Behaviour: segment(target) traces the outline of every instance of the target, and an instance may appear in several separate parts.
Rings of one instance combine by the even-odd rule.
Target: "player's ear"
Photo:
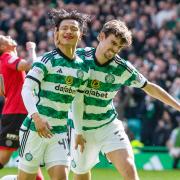
[[[58,29],[59,28],[55,27],[54,32],[54,41],[56,47],[58,44]]]
[[[0,52],[4,52],[4,50],[6,46],[2,44],[0,46]]]
[[[82,39],[83,33],[81,32],[80,34],[79,41],[83,40]]]
[[[99,42],[103,40],[105,37],[105,36],[104,32],[100,32],[97,38]]]

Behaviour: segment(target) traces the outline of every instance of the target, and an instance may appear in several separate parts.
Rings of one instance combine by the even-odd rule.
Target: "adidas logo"
[[[60,73],[62,73],[62,69],[60,68],[55,72]]]

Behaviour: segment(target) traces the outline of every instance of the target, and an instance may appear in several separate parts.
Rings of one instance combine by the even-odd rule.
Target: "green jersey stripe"
[[[112,64],[107,67],[105,66],[106,67],[101,67],[97,66],[95,70],[97,73],[97,74],[101,74],[108,73],[106,74],[110,73],[110,75],[113,71],[113,75],[117,76],[121,76],[127,69],[125,66],[121,66],[117,68],[117,64]],[[95,64],[91,62],[90,65],[90,67],[93,67],[94,65]],[[94,76],[95,76],[93,72],[91,77]],[[94,71],[92,68],[92,72]]]
[[[41,100],[39,104],[37,105],[42,105],[42,107],[45,103],[47,107],[52,107],[53,106],[56,111],[59,111],[61,109],[69,109],[70,106],[69,103],[62,103],[57,101],[56,103],[56,101],[52,101],[50,100],[46,97],[41,97]]]
[[[52,101],[63,103],[71,103],[74,97],[74,96],[71,95],[73,94],[67,95],[61,94],[48,91],[42,90],[41,90],[39,94],[40,94],[40,97],[48,97],[48,99],[50,99]],[[68,89],[68,91],[71,91],[71,89]],[[60,92],[61,92],[61,90],[59,90]],[[63,91],[62,89],[62,93]]]
[[[129,87],[132,83],[132,82],[136,80],[136,78],[135,74],[132,74],[132,75],[129,79],[124,82],[125,85],[129,85]]]
[[[55,109],[48,107],[40,105],[37,105],[37,108],[39,113],[48,117],[54,118],[58,119],[56,118],[63,119],[67,118],[68,112],[67,113],[68,110],[67,109],[63,111],[56,111]]]
[[[109,119],[105,121],[101,122],[103,121],[98,121],[98,124],[96,120],[95,122],[93,121],[92,120],[90,124],[89,121],[87,122],[84,121],[83,124],[84,125],[82,129],[85,131],[90,130],[97,129],[102,127],[112,122],[115,118],[111,120],[109,120]],[[68,119],[68,125],[72,128],[74,128],[74,124],[72,119]]]
[[[116,114],[115,110],[113,109],[108,110],[106,113],[97,114],[91,113],[87,113],[85,112],[83,117],[84,121],[94,120],[99,121],[103,121],[108,118],[112,117],[113,116],[114,118],[114,114]]]
[[[103,92],[101,94],[104,92],[104,94],[109,94],[105,92],[109,91],[112,92],[119,90],[119,89],[121,86],[120,82],[119,84],[115,84],[115,82],[112,87],[112,83],[107,83],[101,82],[99,87],[98,90],[99,91]],[[91,79],[89,79],[87,86],[87,88],[90,88],[88,89],[92,88],[92,84],[93,80]]]
[[[88,125],[84,126],[83,125],[83,129],[84,131],[96,129],[100,128],[112,122],[115,118],[110,120],[108,118],[108,122],[103,121],[103,124],[100,125],[99,123],[96,125],[92,126],[92,127]]]
[[[47,74],[48,72],[47,68],[41,63],[39,62],[35,62],[32,67],[37,67],[43,70],[44,74]]]
[[[111,104],[107,104],[109,105],[105,108],[104,108],[97,106],[90,105],[86,105],[86,109],[85,109],[87,114],[93,113],[94,114],[105,114],[107,111],[107,109],[112,109],[113,107],[113,101]]]
[[[51,62],[53,67],[59,66],[66,67],[73,69],[76,69],[77,67],[78,61],[80,66],[80,64],[82,64],[81,66],[81,70],[84,71],[85,71],[87,72],[88,68],[87,70],[87,66],[84,66],[86,65],[82,63],[82,58],[81,60],[78,56],[77,59],[77,60],[75,63],[72,59],[72,62],[70,62],[66,60],[65,61],[63,57],[59,57],[59,55],[55,55],[55,57],[56,61],[53,61]]]
[[[100,99],[87,96],[84,96],[84,103],[87,105],[94,105],[92,106],[96,105],[101,107],[105,107],[110,103],[112,102],[112,98],[111,100],[104,100],[102,104],[102,100]]]
[[[60,75],[56,74],[51,74],[47,75],[44,79],[44,81],[56,83],[63,84],[65,84],[66,86],[67,82],[67,76]],[[81,79],[73,77],[71,77],[71,80],[73,78],[73,82],[70,83],[72,83],[71,86],[78,87],[79,87],[79,83],[80,85],[83,81]]]
[[[63,119],[56,118],[48,117],[50,127],[51,126],[65,126],[67,123],[67,118]],[[40,116],[45,119],[47,119],[47,116],[41,114]]]
[[[37,131],[35,125],[35,124],[32,120],[27,117],[24,121],[23,124],[23,126],[33,131]],[[65,126],[52,126],[52,129],[50,130],[53,134],[58,133],[68,132],[67,131],[67,125],[63,125]],[[24,129],[23,127],[22,129]]]

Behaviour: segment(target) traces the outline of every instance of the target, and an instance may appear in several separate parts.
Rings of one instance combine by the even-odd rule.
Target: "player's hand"
[[[28,50],[32,50],[33,48],[33,51],[36,47],[36,44],[34,42],[30,42],[30,41],[26,43],[26,49]]]
[[[34,120],[36,129],[38,134],[40,137],[51,138],[53,135],[51,131],[51,127],[50,126],[46,120],[41,118],[38,113],[34,113],[32,116],[33,120]]]
[[[76,151],[79,145],[80,147],[80,152],[82,153],[84,150],[86,141],[83,136],[82,134],[76,134],[75,137],[75,147]]]

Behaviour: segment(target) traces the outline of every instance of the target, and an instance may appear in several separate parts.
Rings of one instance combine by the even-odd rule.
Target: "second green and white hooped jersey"
[[[84,103],[85,105],[83,117],[83,130],[87,130],[94,129],[104,126],[112,121],[116,118],[117,114],[113,105],[113,99],[119,89],[123,86],[127,86],[140,88],[144,87],[147,82],[146,78],[135,69],[131,63],[123,59],[117,55],[109,62],[101,66],[97,61],[95,57],[95,48],[86,47],[85,49],[79,49],[75,52],[85,61],[86,61],[90,67],[90,77],[86,88],[84,91]]]
[[[72,102],[77,91],[84,91],[89,76],[88,71],[89,69],[85,62],[77,56],[73,61],[66,56],[58,49],[54,49],[54,50],[45,54],[41,59],[41,60],[34,63],[32,68],[27,75],[26,78],[29,78],[34,81],[37,82],[38,88],[36,89],[34,94],[36,98],[36,106],[41,117],[46,119],[53,128],[53,132],[63,132],[67,130],[66,126],[67,124],[68,111]],[[23,124],[28,127],[30,123],[30,130],[35,130],[34,124],[30,118],[26,118]]]

